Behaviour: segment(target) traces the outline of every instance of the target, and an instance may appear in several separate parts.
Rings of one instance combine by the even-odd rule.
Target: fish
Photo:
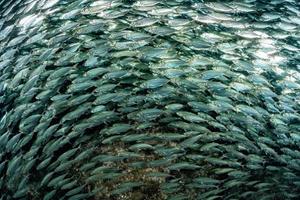
[[[113,191],[112,190],[112,194],[117,194],[121,193],[120,194],[125,192],[126,191],[132,190],[134,188],[142,186],[144,184],[141,182],[125,182],[118,186],[118,188]]]
[[[46,194],[45,195],[43,198],[43,200],[50,200],[53,196],[54,198],[55,193],[56,195],[56,190],[53,190],[51,191]]]
[[[52,157],[50,157],[46,159],[39,163],[38,167],[37,165],[37,170],[40,170],[46,167],[47,167],[47,166],[51,161]]]
[[[298,0],[271,0],[267,2],[255,0],[235,1],[203,1],[181,0],[172,1],[142,0],[133,1],[125,0],[76,0],[71,2],[54,0],[33,1],[29,0],[0,0],[0,181],[1,199],[204,199],[298,199],[300,182],[297,177],[300,157],[297,147],[300,143],[299,86],[299,36],[300,14]]]

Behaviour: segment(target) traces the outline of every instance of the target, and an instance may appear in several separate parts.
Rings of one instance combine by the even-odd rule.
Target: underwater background
[[[259,200],[277,200],[300,199],[300,2],[296,0],[238,0],[234,1],[176,0],[0,0],[0,200],[21,199],[47,200],[54,199],[148,200],[232,200],[236,199]]]

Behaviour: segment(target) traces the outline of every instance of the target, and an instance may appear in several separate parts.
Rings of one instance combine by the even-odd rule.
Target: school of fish
[[[45,200],[198,200],[300,200],[300,2],[296,0],[241,0],[237,1],[197,0],[0,0],[0,200],[22,199]]]

